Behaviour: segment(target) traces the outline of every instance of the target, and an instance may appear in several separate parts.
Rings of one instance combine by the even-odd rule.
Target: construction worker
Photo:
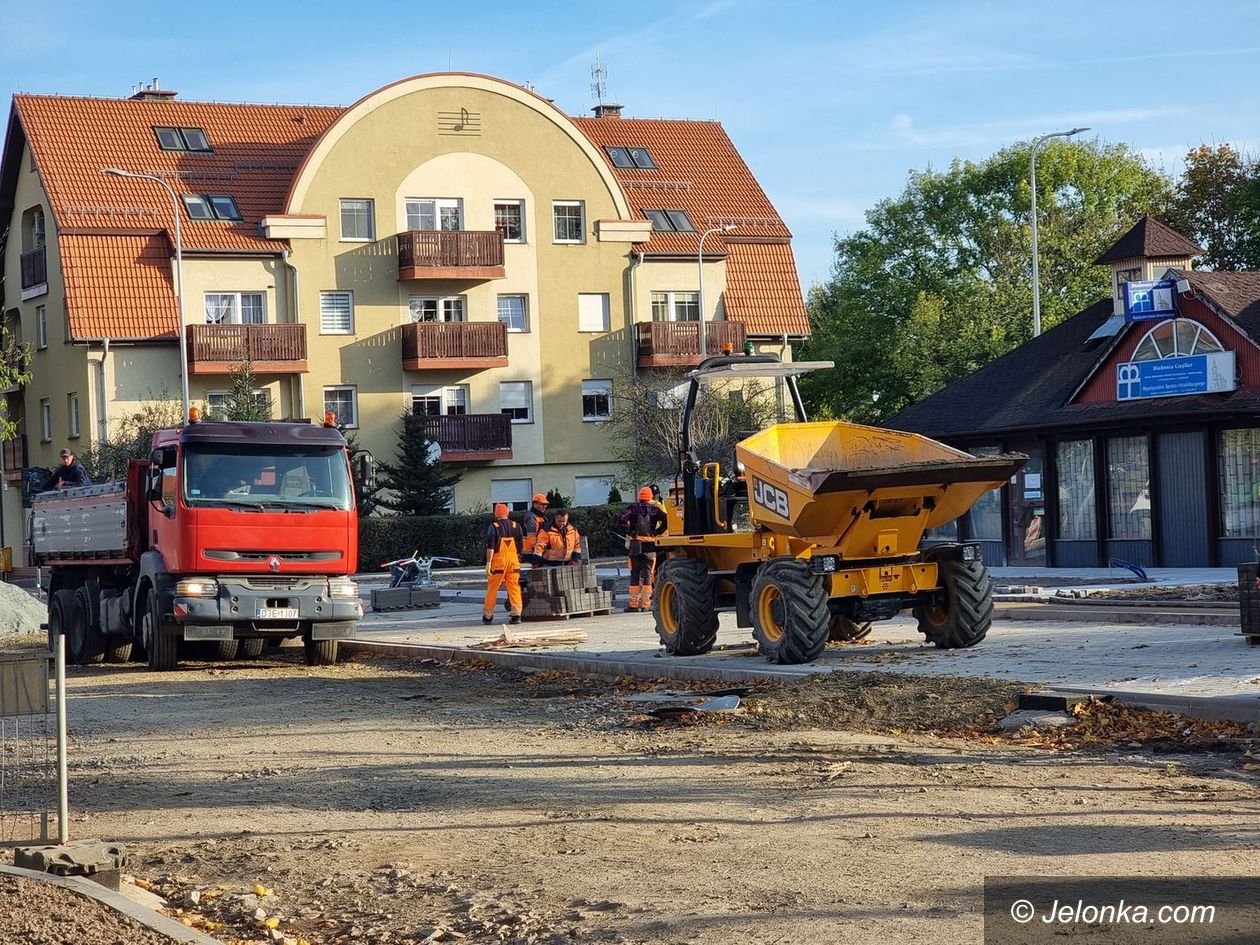
[[[569,523],[569,512],[565,509],[558,509],[554,511],[551,524],[538,534],[537,551],[545,566],[551,566],[581,563],[581,537],[577,529]]]
[[[638,492],[638,501],[628,506],[619,519],[619,524],[626,537],[626,547],[629,555],[630,573],[629,601],[626,611],[647,611],[651,609],[653,584],[652,579],[656,539],[667,530],[667,519],[660,507],[652,502],[652,492],[650,487],[645,485]]]
[[[524,536],[521,526],[510,518],[507,504],[499,503],[494,506],[495,520],[489,527],[486,534],[486,559],[487,587],[483,608],[483,623],[488,624],[492,622],[499,587],[506,581],[511,624],[520,623],[523,604],[520,580],[520,557],[523,546]]]
[[[542,564],[541,554],[536,549],[539,533],[547,526],[546,515],[549,503],[546,495],[542,493],[533,494],[530,509],[526,512],[524,520],[524,560],[536,566]]]

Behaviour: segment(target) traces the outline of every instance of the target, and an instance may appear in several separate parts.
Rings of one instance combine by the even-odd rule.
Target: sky
[[[862,226],[866,209],[903,189],[910,170],[947,166],[956,157],[975,160],[1034,135],[1084,125],[1100,140],[1127,143],[1157,167],[1175,175],[1186,150],[1204,141],[1260,151],[1260,0],[1042,0],[932,0],[801,2],[797,0],[637,0],[633,3],[350,2],[270,0],[126,4],[58,0],[44,4],[0,4],[0,91],[126,96],[135,83],[155,78],[187,100],[346,104],[403,76],[447,70],[483,72],[532,86],[573,115],[592,107],[591,67],[597,53],[607,69],[607,99],[624,104],[626,116],[719,119],[792,231],[803,285],[826,279],[832,264],[834,239]]]

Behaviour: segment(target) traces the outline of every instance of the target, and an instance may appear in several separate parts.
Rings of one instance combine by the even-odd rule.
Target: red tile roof
[[[73,335],[79,338],[144,339],[176,339],[178,322],[177,307],[171,279],[171,259],[174,248],[162,230],[145,234],[123,235],[67,235],[60,239],[65,288]]]
[[[747,334],[778,336],[785,334],[792,336],[807,336],[811,330],[790,245],[783,243],[773,244],[729,243],[726,267],[727,286],[724,298],[727,317],[745,322]]]

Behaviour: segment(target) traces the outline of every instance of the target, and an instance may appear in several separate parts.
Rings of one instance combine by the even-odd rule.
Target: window
[[[409,313],[412,322],[463,322],[465,318],[465,300],[463,296],[449,296],[447,297],[410,297],[409,302]]]
[[[653,292],[651,296],[652,314],[653,321],[699,321],[699,292]]]
[[[1123,270],[1117,270],[1116,277],[1117,297],[1123,297],[1124,285],[1130,282],[1140,281],[1141,277],[1141,268],[1137,267]]]
[[[193,220],[210,220],[214,218],[213,212],[208,201],[203,195],[187,194],[182,197],[189,218]]]
[[[206,399],[208,414],[208,419],[226,419],[226,411],[231,398],[231,392],[226,390],[207,391]],[[271,393],[269,389],[254,389],[251,395],[255,405],[265,412],[267,416],[271,416]]]
[[[587,421],[607,420],[611,415],[612,389],[612,380],[583,380],[582,385],[582,420]]]
[[[605,505],[615,481],[611,475],[605,476],[575,476],[575,492],[574,505],[580,507]]]
[[[561,243],[582,243],[585,239],[584,210],[584,201],[553,201],[553,224],[554,242]]]
[[[1178,318],[1164,321],[1149,330],[1136,347],[1132,357],[1132,361],[1146,361],[1224,351],[1223,346],[1213,333],[1195,320]]]
[[[153,130],[161,149],[171,151],[208,151],[212,150],[207,136],[203,128],[155,126]]]
[[[504,479],[502,480],[491,480],[490,487],[490,498],[491,504],[504,503],[513,511],[525,511],[529,506],[533,488],[531,479]]]
[[[353,386],[323,387],[324,413],[334,413],[338,426],[349,428],[358,427],[357,408],[357,389]]]
[[[968,513],[971,538],[978,540],[1001,541],[1003,537],[1002,528],[1002,489],[991,489],[983,493]],[[976,456],[996,456],[1001,451],[995,447],[979,447],[969,451]]]
[[[508,332],[520,333],[529,332],[526,296],[522,295],[499,295],[497,301],[497,309],[498,319],[506,325]]]
[[[234,197],[230,195],[216,194],[207,195],[195,194],[185,194],[182,198],[190,219],[195,220],[213,220],[238,221],[242,219]]]
[[[360,241],[369,242],[374,240],[374,201],[370,199],[344,198],[340,201],[341,241]]]
[[[605,332],[610,330],[610,320],[609,297],[608,293],[578,293],[578,331],[583,332]]]
[[[1056,450],[1056,475],[1058,486],[1059,524],[1059,538],[1073,540],[1094,540],[1097,536],[1096,513],[1094,482],[1094,447],[1091,439],[1057,443]]]
[[[407,198],[405,202],[406,225],[408,230],[434,230],[457,231],[462,229],[462,200],[455,198]]]
[[[51,403],[49,399],[40,399],[41,441],[46,443],[52,441],[52,424]]]
[[[500,382],[500,396],[501,412],[509,416],[513,424],[519,424],[532,423],[532,382],[528,381]]]
[[[68,394],[68,424],[69,428],[68,433],[68,438],[78,438],[80,435],[80,402],[77,392],[72,392]]]
[[[657,232],[694,232],[694,227],[685,211],[674,209],[644,209],[643,214],[653,223],[653,230]]]
[[[627,149],[630,158],[636,168],[641,169],[656,169],[657,167],[646,148],[640,147],[631,147]]]
[[[1151,508],[1149,492],[1149,468],[1146,437],[1138,436],[1109,439],[1107,443],[1107,482],[1110,530],[1109,537],[1113,539],[1145,540],[1151,538]]]
[[[46,305],[39,305],[35,307],[36,321],[36,332],[37,348],[41,350],[46,349],[48,345],[47,314]]]
[[[466,385],[447,387],[412,387],[411,406],[413,414],[428,416],[453,416],[468,414],[469,390]]]
[[[1218,447],[1219,484],[1222,521],[1222,538],[1260,538],[1260,429],[1236,429],[1221,431]]]
[[[502,233],[505,242],[525,242],[524,217],[524,200],[502,200],[494,202],[495,228]]]
[[[352,293],[348,291],[322,291],[320,295],[320,321],[322,334],[353,334],[354,328]]]
[[[208,292],[204,296],[205,319],[207,324],[265,324],[265,293]]]
[[[628,150],[623,147],[606,147],[605,150],[615,167],[620,168],[630,168],[634,167],[634,163],[629,154]]]

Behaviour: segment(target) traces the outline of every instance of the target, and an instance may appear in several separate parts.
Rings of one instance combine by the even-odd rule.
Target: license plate
[[[274,608],[258,607],[256,613],[257,619],[286,620],[299,618],[299,608]]]

